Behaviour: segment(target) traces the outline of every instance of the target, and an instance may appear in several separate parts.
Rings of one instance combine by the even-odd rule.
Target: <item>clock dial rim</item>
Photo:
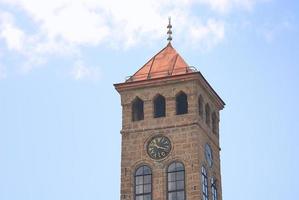
[[[150,158],[156,160],[162,160],[168,157],[170,154],[172,150],[172,143],[170,139],[168,139],[170,138],[164,135],[160,134],[158,135],[156,135],[150,138],[147,143],[146,148],[147,153]],[[151,152],[150,151],[151,142],[156,139],[158,138],[162,138],[166,139],[169,143],[169,148],[168,146],[167,151],[162,151],[165,152],[165,155],[160,157],[157,157],[153,156]],[[161,148],[163,148],[162,146]]]

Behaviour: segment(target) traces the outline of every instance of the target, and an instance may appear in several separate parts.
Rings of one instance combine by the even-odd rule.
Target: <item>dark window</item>
[[[202,118],[203,116],[203,111],[204,113],[203,106],[203,99],[201,95],[200,95],[198,99],[198,104],[199,114]]]
[[[218,200],[217,188],[216,183],[216,181],[213,177],[211,180],[211,186],[212,196],[212,200]]]
[[[165,98],[163,96],[159,95],[154,99],[154,117],[157,118],[161,117],[165,117]]]
[[[201,171],[202,186],[203,200],[208,200],[208,179],[206,169],[203,165]]]
[[[168,187],[168,200],[185,200],[185,170],[183,164],[179,162],[173,162],[173,163],[169,165],[167,173]]]
[[[136,98],[132,103],[132,120],[135,121],[143,120],[144,118],[144,103],[140,98],[136,97]]]
[[[152,198],[152,174],[151,169],[147,166],[140,166],[135,172],[135,200],[151,200]]]
[[[209,104],[206,104],[205,109],[205,118],[206,116],[205,120],[207,125],[210,126],[210,119],[211,121],[210,117],[211,118],[210,114],[211,116],[210,112],[210,108]]]
[[[179,115],[188,113],[188,101],[187,96],[184,92],[180,92],[176,97],[176,114]]]
[[[218,122],[217,117],[215,112],[213,112],[212,117],[212,129],[213,133],[217,134],[218,130]]]

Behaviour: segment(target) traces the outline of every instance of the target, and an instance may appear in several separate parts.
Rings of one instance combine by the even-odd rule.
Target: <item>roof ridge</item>
[[[148,74],[147,78],[150,78],[151,77],[151,73],[152,67],[155,61],[156,57],[155,55],[152,59],[152,61]]]
[[[179,56],[179,54],[177,54],[175,58],[175,59],[172,70],[170,75],[172,75],[175,67],[175,65]]]

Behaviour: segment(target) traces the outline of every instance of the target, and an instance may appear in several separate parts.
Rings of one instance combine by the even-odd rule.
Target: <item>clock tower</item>
[[[169,43],[134,74],[124,82],[114,85],[121,97],[122,113],[122,127],[121,134],[122,138],[121,159],[121,200],[222,200],[220,163],[219,128],[220,111],[225,104],[198,70],[188,65],[171,44],[171,26],[169,23]]]

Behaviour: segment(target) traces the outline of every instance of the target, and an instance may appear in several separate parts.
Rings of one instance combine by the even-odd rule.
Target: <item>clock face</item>
[[[213,159],[212,150],[209,144],[206,144],[205,147],[205,156],[209,166],[211,167],[213,164]]]
[[[147,147],[147,152],[150,157],[156,160],[159,160],[164,158],[170,153],[171,149],[171,143],[169,139],[169,138],[166,137],[161,135],[159,135],[154,137],[148,142]]]

